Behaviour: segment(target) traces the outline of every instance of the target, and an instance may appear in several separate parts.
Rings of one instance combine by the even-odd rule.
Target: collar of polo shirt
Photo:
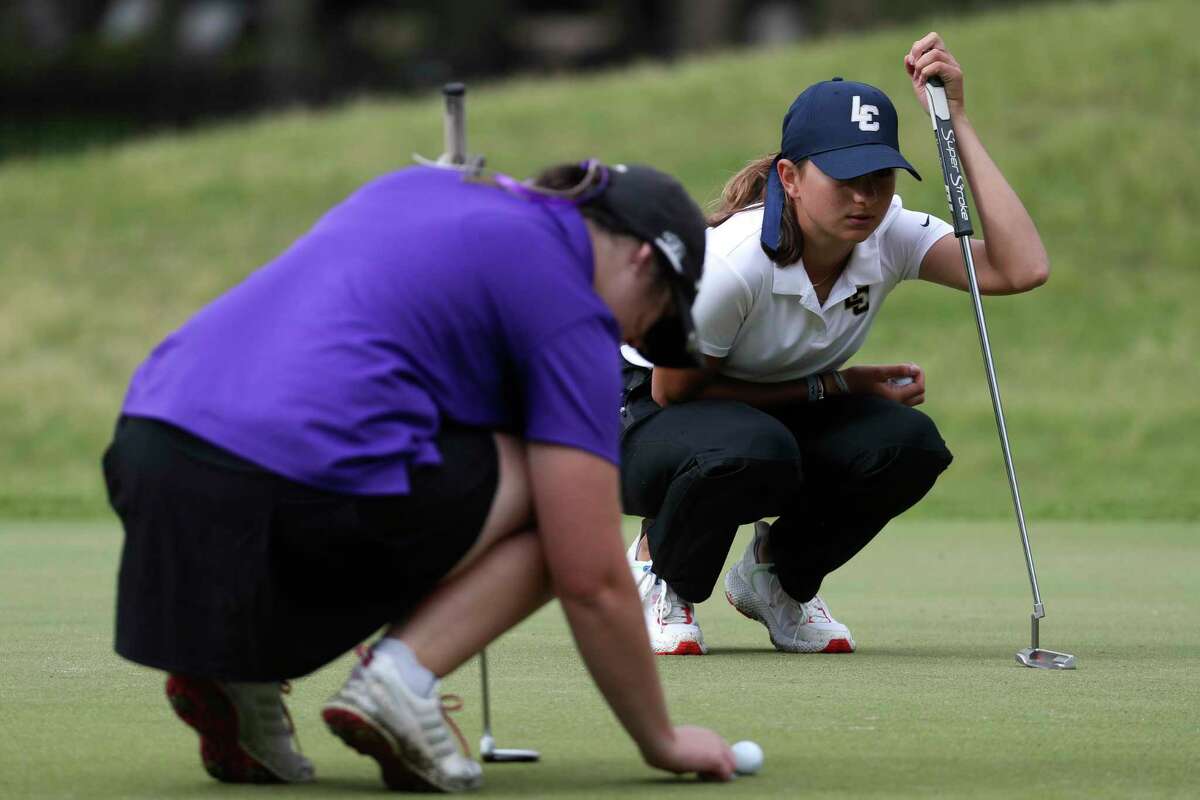
[[[877,284],[883,279],[877,244],[873,236],[869,239],[856,245],[841,275],[835,282],[825,304],[837,302],[853,293],[858,286]],[[785,267],[774,264],[772,290],[773,294],[803,295],[813,292],[812,285],[801,261]],[[850,290],[843,295],[843,287]]]

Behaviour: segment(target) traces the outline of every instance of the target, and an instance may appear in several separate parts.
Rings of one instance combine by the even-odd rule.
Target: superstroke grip
[[[948,202],[955,235],[959,238],[973,234],[966,194],[967,184],[957,146],[957,141],[950,117],[950,112],[943,82],[939,76],[933,76],[925,84],[930,115],[936,137]]]
[[[465,84],[455,82],[446,84],[443,88],[444,105],[444,152],[441,160],[452,165],[463,165],[466,161],[465,100]]]

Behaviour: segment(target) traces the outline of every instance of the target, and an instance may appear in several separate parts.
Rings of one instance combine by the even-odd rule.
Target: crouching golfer
[[[312,781],[313,765],[296,750],[280,682],[318,669],[381,629],[383,634],[324,708],[324,721],[346,744],[378,760],[385,783],[394,789],[458,791],[481,785],[481,767],[458,749],[444,719],[438,681],[551,598],[559,598],[583,658],[609,704],[650,766],[729,780],[734,758],[721,737],[706,729],[671,726],[652,659],[636,593],[623,557],[618,494],[618,421],[611,404],[621,389],[617,352],[621,339],[640,347],[655,363],[685,363],[692,338],[690,308],[704,257],[703,215],[676,181],[647,167],[609,167],[593,162],[549,169],[533,182],[469,179],[453,171],[419,166],[374,180],[333,209],[287,251],[209,305],[160,344],[134,374],[104,466],[109,496],[126,529],[117,597],[116,652],[136,662],[168,671],[167,694],[179,716],[199,733],[203,765],[212,776],[231,783]]]
[[[899,150],[897,113],[889,97],[870,85],[835,78],[811,85],[798,96],[784,118],[780,150],[748,164],[728,182],[707,239],[705,279],[694,309],[700,348],[706,357],[707,369],[627,367],[624,403],[623,490],[627,511],[646,517],[645,535],[628,555],[642,591],[652,646],[658,654],[704,654],[707,649],[691,604],[707,599],[722,571],[739,524],[755,522],[755,535],[723,579],[726,597],[742,614],[763,624],[775,649],[792,653],[853,652],[857,643],[818,593],[825,578],[863,550],[887,523],[923,498],[952,458],[934,422],[915,408],[926,398],[925,372],[912,363],[845,366],[865,341],[886,297],[904,281],[918,279],[967,291],[961,251],[949,225],[929,214],[905,209],[895,189],[898,168],[918,175]],[[924,102],[926,80],[941,77],[955,118],[957,145],[987,239],[970,242],[982,294],[1012,294],[1032,290],[1046,281],[1050,265],[1035,224],[964,114],[964,72],[939,35],[933,32],[914,43],[902,60],[917,98]]]

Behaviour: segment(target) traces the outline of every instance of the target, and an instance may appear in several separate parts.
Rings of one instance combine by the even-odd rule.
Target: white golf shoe
[[[286,684],[226,682],[171,672],[166,681],[166,694],[176,714],[200,735],[200,754],[205,769],[214,779],[231,783],[303,783],[315,780],[313,764],[299,752],[292,723],[282,698]]]
[[[412,693],[389,657],[369,654],[352,673],[344,685],[323,707],[322,716],[331,731],[353,749],[376,760],[381,768],[382,778],[387,787],[394,790],[456,792],[480,788],[482,781],[482,767],[469,757],[466,743],[444,712],[461,709],[461,701],[453,695],[438,696],[436,683],[431,697],[423,697]]]
[[[780,651],[796,653],[848,653],[855,651],[855,644],[848,628],[834,619],[819,594],[805,604],[795,600],[784,591],[772,569],[773,564],[756,562],[756,548],[759,540],[766,537],[769,527],[764,521],[755,522],[755,535],[740,560],[731,567],[725,576],[726,598],[742,614],[763,624],[767,628],[772,644]]]
[[[657,655],[705,655],[707,651],[701,630],[695,620],[693,605],[679,597],[666,582],[652,572],[652,561],[640,561],[636,556],[641,539],[639,535],[628,551],[627,556],[632,574],[640,596],[652,651]]]

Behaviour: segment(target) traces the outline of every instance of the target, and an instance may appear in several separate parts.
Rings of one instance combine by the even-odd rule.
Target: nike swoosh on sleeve
[[[921,224],[921,227],[928,227],[930,224],[930,217],[928,214],[925,221]]]

